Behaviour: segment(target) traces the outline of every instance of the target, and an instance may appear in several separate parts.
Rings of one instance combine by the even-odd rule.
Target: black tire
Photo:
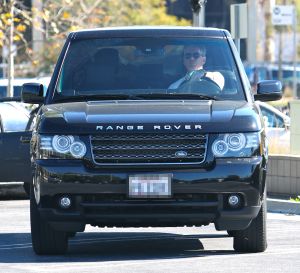
[[[227,234],[232,237],[236,234],[236,231],[231,230],[227,230]]]
[[[233,246],[236,251],[240,252],[255,253],[260,252],[264,252],[267,247],[266,224],[266,199],[264,198],[261,208],[257,216],[251,223],[247,229],[238,231],[235,231],[234,240],[234,244]]]
[[[54,255],[62,254],[66,253],[68,246],[68,238],[66,232],[58,231],[55,230],[41,217],[35,200],[33,186],[31,186],[30,193],[30,209],[31,229],[31,233],[33,249],[36,254],[41,255],[45,255],[49,254]]]
[[[24,182],[23,187],[25,192],[28,197],[30,197],[30,183],[28,183]]]

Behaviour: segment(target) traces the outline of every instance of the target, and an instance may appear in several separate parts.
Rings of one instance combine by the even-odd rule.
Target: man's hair
[[[188,45],[185,45],[183,51],[184,53],[186,49],[189,48],[199,48],[200,52],[204,54],[205,56],[206,54],[206,50],[205,46],[197,44],[192,44]]]

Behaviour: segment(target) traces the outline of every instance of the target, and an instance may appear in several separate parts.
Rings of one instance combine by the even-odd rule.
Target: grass
[[[298,195],[298,196],[294,198],[290,198],[290,201],[300,202],[300,195]]]

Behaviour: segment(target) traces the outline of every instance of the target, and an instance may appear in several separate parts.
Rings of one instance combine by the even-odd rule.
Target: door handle
[[[25,144],[26,143],[30,143],[31,137],[32,136],[21,136],[20,138],[20,142]]]

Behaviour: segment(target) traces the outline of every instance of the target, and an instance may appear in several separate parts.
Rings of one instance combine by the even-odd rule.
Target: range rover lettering
[[[47,94],[43,97],[43,86],[39,84],[24,84],[22,92],[22,101],[29,103],[40,104],[31,139],[32,177],[30,201],[31,229],[33,248],[37,254],[61,254],[66,252],[70,235],[84,231],[86,225],[109,227],[201,226],[213,223],[217,230],[225,230],[233,239],[233,248],[240,252],[262,252],[267,248],[266,229],[266,174],[268,158],[266,136],[262,115],[254,100],[267,101],[281,99],[281,83],[277,81],[260,81],[254,95],[229,32],[220,29],[181,27],[125,27],[77,31],[69,34],[54,70]]]

